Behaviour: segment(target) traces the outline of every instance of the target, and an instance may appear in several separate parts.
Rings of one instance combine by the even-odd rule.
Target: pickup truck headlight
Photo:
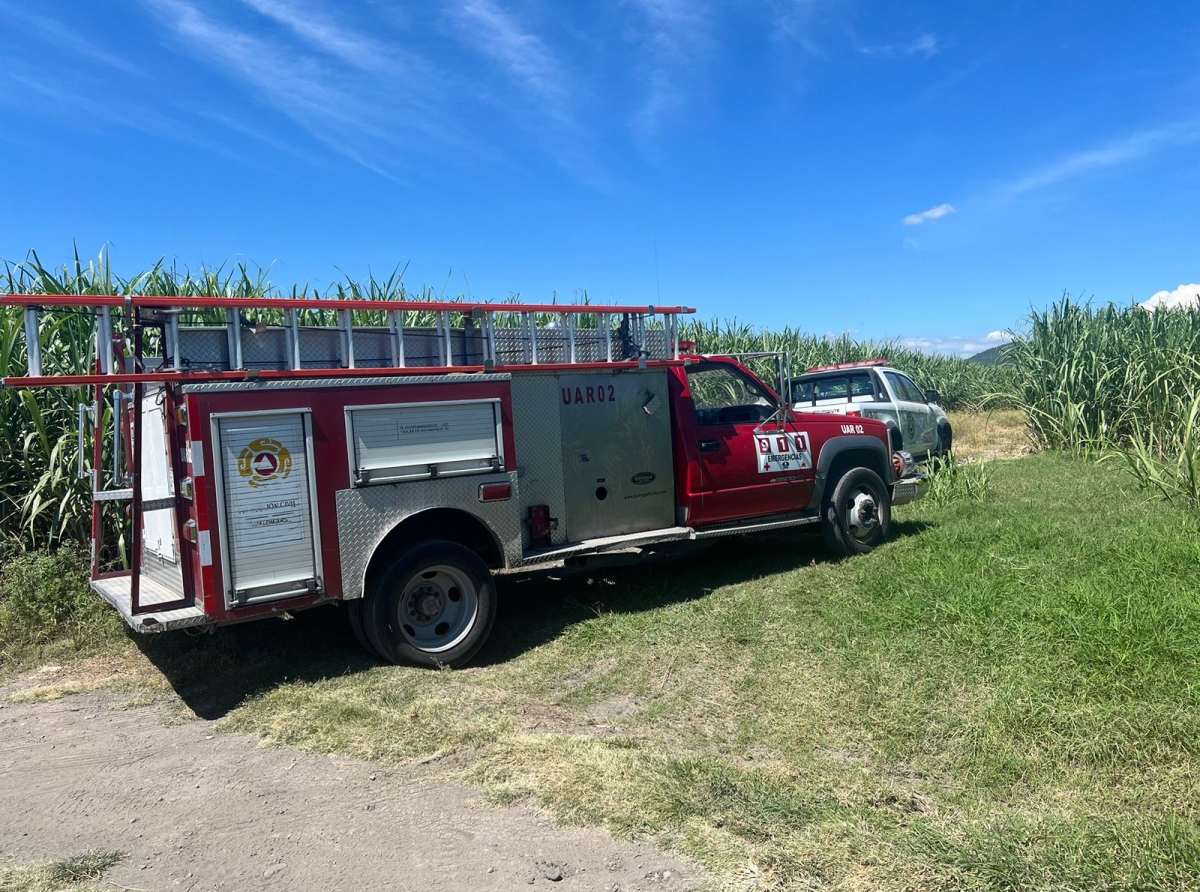
[[[915,461],[910,453],[903,451],[893,452],[892,459],[893,466],[895,470],[896,478],[899,479],[909,476],[915,468]]]

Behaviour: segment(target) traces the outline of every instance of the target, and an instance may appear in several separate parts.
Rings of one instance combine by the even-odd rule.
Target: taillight
[[[512,493],[512,488],[510,483],[497,483],[481,484],[479,488],[479,501],[486,502],[507,500],[511,499]]]

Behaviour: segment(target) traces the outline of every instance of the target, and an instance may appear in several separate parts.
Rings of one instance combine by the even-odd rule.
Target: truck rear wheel
[[[821,527],[823,538],[829,550],[840,557],[868,553],[886,540],[890,524],[891,503],[887,488],[877,474],[869,468],[857,467],[849,470],[839,478],[832,492],[823,499]]]
[[[376,657],[380,656],[371,643],[366,633],[363,616],[364,597],[343,602],[345,607],[349,626],[357,642],[362,648]]]
[[[469,662],[483,645],[494,623],[496,608],[495,586],[490,572],[480,557],[464,546],[449,541],[428,541],[396,553],[374,576],[363,603],[363,627],[373,649],[386,660],[435,667],[460,667]]]

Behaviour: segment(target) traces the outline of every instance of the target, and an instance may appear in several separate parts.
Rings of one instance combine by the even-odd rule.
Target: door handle
[[[720,440],[700,440],[698,443],[700,452],[716,452],[720,451]]]

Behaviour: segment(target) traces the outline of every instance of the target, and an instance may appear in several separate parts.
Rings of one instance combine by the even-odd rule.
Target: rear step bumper
[[[132,577],[127,575],[91,580],[91,588],[118,610],[126,624],[132,629],[140,633],[154,633],[207,624],[211,620],[198,605],[163,611],[152,611],[133,615],[131,605],[131,593]],[[179,595],[144,575],[140,579],[139,600],[143,606],[150,606],[178,601]]]
[[[897,506],[907,504],[919,500],[928,492],[928,482],[926,474],[916,474],[897,481],[893,486],[892,505]]]

